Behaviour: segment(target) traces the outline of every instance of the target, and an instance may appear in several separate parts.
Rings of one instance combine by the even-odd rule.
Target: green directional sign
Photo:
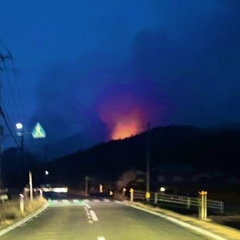
[[[46,137],[46,133],[44,129],[42,127],[38,121],[37,123],[33,129],[32,132],[32,137],[35,138],[44,138]]]

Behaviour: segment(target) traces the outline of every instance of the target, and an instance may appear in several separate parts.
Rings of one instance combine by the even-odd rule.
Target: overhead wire
[[[13,105],[15,105],[16,111],[18,116],[22,115],[18,113],[20,113],[19,110],[20,109],[14,94],[13,89],[12,83],[10,78],[9,73],[6,66],[5,61],[3,63],[5,70],[6,68],[5,74],[6,78],[6,82],[7,82],[10,93],[11,96],[13,101]]]
[[[20,147],[20,145],[15,135],[14,136],[15,131],[12,128],[13,125],[12,124],[6,112],[6,110],[3,110],[2,97],[2,92],[0,88],[0,113],[9,132],[15,143]],[[16,68],[15,70],[14,62],[12,62],[13,69],[8,69],[6,64],[5,61],[6,59],[11,60],[13,59],[12,55],[8,48],[6,46],[0,38],[0,43],[6,51],[8,53],[5,55],[4,56],[1,52],[0,55],[1,59],[0,60],[3,66],[2,68],[0,64],[0,70],[5,70],[4,73],[8,72],[9,70],[14,72],[15,74]],[[8,85],[10,92],[11,97],[18,113],[18,115],[20,115],[18,111],[18,105],[14,94],[13,89],[10,78],[8,74],[6,74],[6,78],[8,83]],[[0,84],[2,87],[2,79],[0,79]],[[6,99],[5,97],[4,100]],[[4,89],[5,91],[5,88]]]
[[[17,72],[20,72],[16,70],[14,58],[11,59],[13,70],[14,76],[16,83],[17,90],[18,94],[19,102],[22,109],[23,116],[24,116],[25,118],[26,114],[24,106],[22,99],[22,98],[20,90],[19,80],[17,76]]]
[[[12,137],[14,141],[17,145],[19,147],[21,147],[20,143],[18,142],[10,126],[6,116],[4,112],[3,111],[2,107],[0,105],[0,112],[3,118],[8,130],[9,130],[9,132]]]
[[[17,71],[15,65],[14,59],[11,52],[10,51],[7,47],[0,38],[0,42],[5,49],[7,53],[7,58],[11,61],[12,65],[12,69],[7,69],[7,65],[6,67],[5,61],[2,61],[6,70],[6,73],[8,73],[10,71],[14,73],[14,75],[16,83],[18,94],[20,102],[20,106],[23,106],[20,94],[19,82],[18,81],[16,73]],[[6,74],[8,84],[10,90],[13,97],[13,99],[15,103],[16,107],[18,105],[12,89],[11,78],[10,80],[9,74]],[[23,112],[24,114],[24,111]]]

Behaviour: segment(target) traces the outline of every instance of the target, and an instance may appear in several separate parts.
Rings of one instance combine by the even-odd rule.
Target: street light
[[[16,126],[17,130],[19,130],[17,133],[17,135],[21,137],[21,150],[23,153],[24,147],[24,139],[23,128],[23,124],[21,123],[17,123]]]
[[[19,130],[23,128],[23,124],[21,123],[17,123],[16,126],[17,129]]]
[[[17,131],[16,132],[17,136],[21,137],[20,138],[20,151],[22,160],[24,160],[24,140],[23,125],[23,124],[19,122],[15,124],[16,128]],[[21,179],[23,178],[24,170],[23,164],[20,164],[20,173]]]

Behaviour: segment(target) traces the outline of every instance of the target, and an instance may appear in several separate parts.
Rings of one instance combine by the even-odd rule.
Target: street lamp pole
[[[147,134],[147,151],[146,166],[146,185],[147,201],[149,197],[148,198],[150,191],[150,123],[148,123]]]
[[[24,135],[22,132],[21,137],[21,143],[20,141],[21,151],[23,154],[24,150]]]
[[[16,126],[17,130],[21,131],[17,134],[20,136],[20,143],[21,151],[24,152],[24,138],[23,127],[22,123],[17,123]]]
[[[21,181],[23,180],[24,170],[23,162],[25,161],[23,161],[24,157],[24,140],[23,125],[23,124],[19,122],[17,123],[16,124],[17,134],[20,138],[20,152],[22,160],[22,161],[19,166],[20,170],[20,173]]]
[[[85,194],[88,194],[88,187],[89,177],[87,175],[85,178]]]

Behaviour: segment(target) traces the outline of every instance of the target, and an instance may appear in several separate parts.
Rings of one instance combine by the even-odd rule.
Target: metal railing
[[[149,203],[153,203],[157,205],[163,203],[169,203],[173,205],[180,205],[187,208],[188,209],[197,208],[199,209],[202,205],[202,201],[201,196],[197,197],[192,197],[180,195],[164,194],[166,193],[156,192],[151,192],[148,200],[146,196],[147,196],[145,191],[136,190],[132,190],[131,194],[132,194],[131,200],[136,201],[147,201],[147,199]],[[222,214],[223,212],[224,214],[224,203],[221,201],[206,199],[206,209],[217,211]]]

